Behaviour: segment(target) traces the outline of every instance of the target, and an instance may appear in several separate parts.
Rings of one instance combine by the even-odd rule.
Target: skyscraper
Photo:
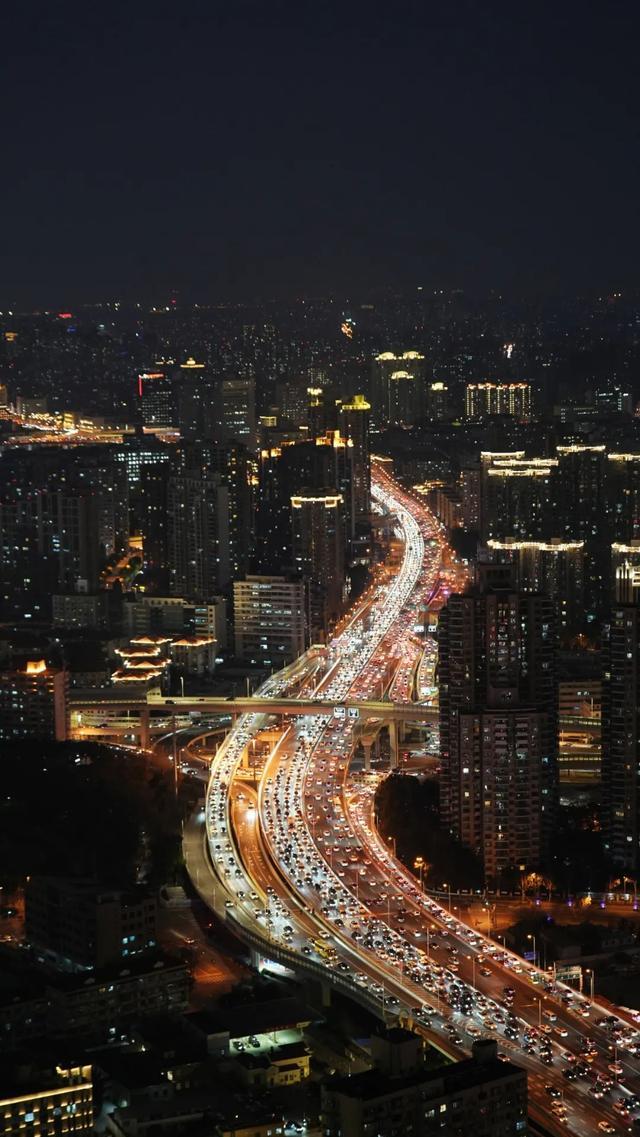
[[[557,446],[557,488],[553,511],[550,516],[557,527],[555,535],[561,535],[568,541],[582,540],[585,544],[585,566],[584,599],[586,621],[591,623],[601,616],[607,604],[609,521],[607,514],[605,475],[605,447],[601,445],[575,445]]]
[[[341,614],[345,596],[344,550],[345,546],[343,503],[341,495],[332,489],[304,491],[291,497],[293,563],[296,571],[308,583],[310,595],[311,640],[325,641],[330,626]]]
[[[454,594],[440,613],[439,632],[440,646],[439,667],[443,818],[453,834],[482,858],[487,879],[498,882],[504,869],[521,864],[534,866],[543,861],[548,848],[555,802],[557,738],[557,694],[555,680],[555,617],[552,602],[546,596],[515,591],[509,566],[480,565],[478,584],[464,595]]]
[[[640,453],[615,452],[607,454],[606,465],[606,483],[607,510],[610,521],[612,539],[621,542],[629,542],[640,538]],[[601,491],[600,500],[605,495]]]
[[[173,473],[168,482],[168,555],[170,591],[173,596],[183,596],[189,600],[205,601],[227,588],[230,579],[229,544],[229,493],[218,474],[203,474],[201,468],[187,466]]]
[[[558,630],[569,635],[575,634],[581,630],[584,619],[584,541],[567,541],[560,538],[553,538],[546,541],[531,541],[508,537],[500,541],[491,539],[486,543],[498,562],[512,564],[515,570],[514,580],[518,589],[524,592],[544,592],[553,600],[556,610]]]
[[[482,474],[482,534],[484,539],[502,539],[509,537],[537,540],[549,536],[548,529],[550,521],[555,515],[554,507],[555,485],[554,473],[558,463],[557,459],[527,459],[516,457],[497,460],[494,455],[493,461],[484,464]]]
[[[370,525],[371,501],[371,475],[369,425],[370,405],[362,395],[356,394],[350,401],[342,404],[340,408],[340,433],[352,446],[352,483],[353,519],[355,530],[362,527],[367,532]]]
[[[255,380],[252,376],[242,378],[227,378],[222,381],[221,390],[221,415],[222,437],[227,440],[233,440],[243,443],[250,451],[254,451],[257,444],[255,394]]]
[[[640,719],[640,606],[636,603],[614,605],[606,632],[602,722],[603,728],[602,770],[605,848],[613,860],[622,868],[636,872],[640,866]]]
[[[378,426],[387,424],[409,426],[419,421],[425,414],[426,380],[426,367],[424,355],[417,351],[411,350],[398,354],[388,351],[377,355],[373,362],[371,392],[373,411]]]
[[[175,400],[174,385],[171,368],[164,365],[139,373],[137,379],[137,391],[140,404],[140,420],[143,427],[150,430],[175,427],[177,419],[177,411]]]

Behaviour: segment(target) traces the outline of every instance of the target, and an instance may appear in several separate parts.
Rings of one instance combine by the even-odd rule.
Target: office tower
[[[553,600],[556,611],[558,631],[572,636],[581,630],[584,620],[584,541],[567,541],[560,538],[553,538],[546,541],[528,541],[508,537],[501,540],[488,540],[487,546],[499,563],[513,564],[515,570],[514,579],[517,588],[524,592],[544,592]]]
[[[611,569],[610,573],[612,602],[616,604],[636,603],[640,602],[640,540],[634,540],[627,543],[616,542],[611,545]]]
[[[620,868],[635,872],[640,868],[640,782],[637,775],[640,765],[640,606],[636,604],[614,604],[605,638],[605,664],[603,678],[603,714],[602,783],[603,789],[605,850]]]
[[[372,1036],[373,1069],[350,1076],[333,1078],[323,1084],[321,1099],[321,1129],[327,1137],[396,1137],[400,1134],[446,1137],[512,1137],[527,1132],[527,1075],[525,1070],[508,1061],[498,1059],[496,1042],[488,1039],[476,1040],[472,1046],[472,1057],[447,1065],[427,1067],[416,1052],[412,1063],[407,1060],[419,1039],[400,1028],[394,1028],[385,1040]]]
[[[47,876],[30,877],[25,896],[25,927],[27,941],[35,951],[58,968],[70,971],[86,971],[127,960],[157,947],[157,899],[140,889],[127,893],[100,887],[95,881]]]
[[[221,416],[222,438],[243,443],[253,453],[257,444],[255,394],[255,380],[252,376],[243,378],[228,378],[223,380],[221,386]]]
[[[433,381],[426,386],[426,418],[433,422],[444,421],[450,417],[450,403],[449,390],[446,384],[441,381]]]
[[[482,478],[482,535],[484,540],[511,537],[521,539],[541,539],[548,535],[548,527],[555,515],[555,473],[558,463],[557,459],[527,459],[515,457],[504,459],[494,458],[483,463]]]
[[[503,870],[518,864],[539,865],[547,853],[553,819],[556,787],[557,714],[555,614],[552,601],[546,596],[515,591],[510,566],[480,564],[477,584],[466,593],[451,595],[439,618],[439,678],[442,814],[452,834],[482,858],[487,879],[498,883]]]
[[[425,412],[426,365],[424,356],[418,351],[406,351],[400,354],[385,351],[374,358],[372,371],[371,396],[374,417],[378,427],[389,424],[407,426],[413,425],[423,417]]]
[[[359,529],[368,535],[370,527],[371,501],[371,474],[369,429],[370,405],[362,395],[357,394],[348,402],[342,403],[339,414],[341,435],[351,444],[352,482],[351,488],[352,502],[353,536]]]
[[[150,430],[175,428],[177,421],[177,412],[172,367],[161,366],[139,373],[137,379],[137,389],[140,411],[140,421],[144,429]]]
[[[309,584],[310,598],[310,628],[312,641],[325,641],[331,625],[341,613],[345,597],[345,566],[344,557],[345,541],[343,503],[341,495],[332,489],[303,491],[291,497],[292,539],[293,562],[296,571]]]
[[[609,564],[608,555],[610,523],[607,514],[605,477],[606,459],[604,445],[568,445],[556,447],[558,466],[556,471],[557,491],[549,523],[556,526],[556,534],[570,541],[583,540],[585,544],[585,588],[584,592],[585,620],[592,624],[602,613],[607,601]]]
[[[234,607],[235,655],[251,663],[278,669],[298,658],[308,646],[309,638],[308,585],[301,579],[288,579],[282,576],[248,576],[243,581],[235,581],[233,587]]]
[[[640,453],[614,452],[606,456],[606,502],[612,540],[626,543],[640,539]],[[601,490],[597,503],[602,504],[604,495]]]
[[[503,383],[481,382],[467,385],[465,406],[467,419],[478,419],[490,416],[506,416],[524,420],[531,418],[531,385],[525,382],[513,383]]]
[[[174,454],[174,448],[169,445],[139,431],[135,434],[128,437],[122,444],[113,447],[113,460],[116,464],[124,466],[130,493],[135,491],[140,482],[142,468],[146,466],[157,465],[161,466],[169,464]]]
[[[218,474],[205,475],[199,467],[185,467],[174,472],[168,481],[168,525],[167,536],[170,591],[172,595],[183,596],[190,600],[207,600],[227,587],[230,580],[229,539],[229,492]]]
[[[4,410],[8,408],[9,403],[8,394],[8,389],[6,385],[0,382],[0,409]]]
[[[62,741],[66,740],[68,731],[68,716],[67,709],[69,677],[64,669],[48,666],[44,659],[26,660],[18,666],[0,669],[0,739],[13,740],[29,738]]]

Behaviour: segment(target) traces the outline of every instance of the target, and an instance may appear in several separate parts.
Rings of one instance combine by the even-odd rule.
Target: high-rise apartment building
[[[69,675],[64,669],[48,666],[44,659],[27,660],[19,666],[0,669],[0,739],[13,740],[29,738],[66,741],[68,729],[68,697]]]
[[[622,542],[628,542],[640,539],[640,453],[612,452],[606,456],[606,484],[607,510],[610,523],[611,539]]]
[[[500,539],[514,537],[523,540],[538,540],[548,536],[549,518],[554,516],[555,482],[555,469],[558,464],[557,459],[527,459],[518,457],[500,458],[493,457],[483,462],[481,495],[482,505],[482,534],[484,539]]]
[[[444,421],[450,416],[450,393],[446,384],[441,381],[433,381],[427,385],[426,392],[426,417],[433,422]]]
[[[72,452],[52,445],[39,448],[3,454],[0,460],[0,586],[0,602],[11,603],[23,596],[48,597],[52,591],[94,591],[98,584],[100,571],[107,557],[115,553],[121,554],[127,548],[129,527],[128,506],[128,484],[125,466],[115,460],[108,447],[90,446]]]
[[[200,468],[185,468],[176,471],[168,481],[168,519],[167,542],[170,591],[173,595],[185,597],[190,600],[206,600],[227,588],[230,580],[229,541],[229,492],[218,474],[205,475]]]
[[[515,591],[510,566],[479,565],[477,585],[464,595],[453,594],[439,616],[439,686],[443,816],[453,835],[482,857],[487,878],[497,882],[503,870],[522,863],[533,867],[545,859],[553,820],[557,773],[557,692],[555,678],[556,639],[554,606],[549,597]]]
[[[248,576],[244,580],[233,582],[234,610],[235,652],[238,657],[248,662],[278,669],[295,660],[308,647],[309,635],[308,585],[303,579],[288,579],[282,576]]]
[[[631,604],[640,603],[640,539],[624,543],[615,541],[611,546],[611,598],[614,604]]]
[[[593,623],[603,612],[607,597],[609,521],[607,514],[605,475],[606,458],[604,445],[575,445],[557,446],[556,493],[549,514],[548,526],[555,526],[555,532],[547,529],[548,535],[561,535],[568,541],[584,540],[585,558],[584,591],[585,618],[587,623]]]
[[[527,421],[531,416],[531,385],[525,382],[505,383],[480,382],[466,385],[466,418],[475,419],[491,416],[508,416]]]
[[[176,394],[177,418],[180,430],[181,439],[186,442],[220,438],[220,394],[218,385],[204,363],[197,361],[194,357],[190,357],[176,370]]]
[[[354,536],[358,529],[363,529],[368,533],[370,525],[371,501],[371,473],[369,427],[370,405],[362,395],[356,394],[347,402],[340,406],[340,433],[352,447],[351,463],[352,467],[352,515]]]
[[[374,417],[378,425],[390,424],[394,425],[411,426],[424,417],[426,392],[426,366],[424,354],[411,350],[397,354],[390,351],[384,352],[375,357],[373,363],[371,393]]]
[[[345,539],[343,501],[341,495],[331,489],[303,491],[291,497],[292,541],[293,561],[296,572],[308,583],[310,595],[310,632],[312,641],[324,641],[331,625],[341,614],[345,598]]]
[[[602,779],[605,808],[605,848],[610,857],[622,868],[635,872],[640,868],[640,780],[637,773],[640,768],[640,605],[632,604],[614,604],[606,631],[602,698]]]
[[[487,546],[499,563],[513,564],[515,571],[515,582],[518,589],[524,592],[544,592],[553,600],[556,610],[558,630],[572,636],[581,630],[584,619],[584,541],[569,541],[558,538],[542,541],[520,540],[510,537],[501,540],[488,540]]]

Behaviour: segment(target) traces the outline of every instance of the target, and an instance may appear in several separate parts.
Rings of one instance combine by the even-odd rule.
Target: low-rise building
[[[59,968],[69,971],[86,971],[125,961],[133,957],[156,948],[157,900],[142,889],[127,893],[99,886],[95,881],[52,877],[33,876],[27,887],[25,901],[26,933],[27,939],[36,952]]]
[[[415,1045],[400,1038],[404,1031],[392,1031],[374,1048],[375,1068],[363,1073],[330,1081],[322,1089],[322,1129],[326,1137],[361,1137],[373,1133],[378,1137],[394,1137],[402,1133],[456,1137],[462,1134],[472,1134],[476,1137],[518,1137],[527,1133],[527,1073],[513,1064],[498,1059],[496,1042],[488,1040],[474,1042],[472,1058],[434,1069],[426,1069],[420,1059]]]
[[[93,1132],[93,1087],[91,1066],[84,1063],[50,1062],[43,1066],[24,1054],[5,1057],[0,1083],[0,1132],[5,1137],[22,1137],[26,1134],[39,1137],[57,1134],[88,1134]]]

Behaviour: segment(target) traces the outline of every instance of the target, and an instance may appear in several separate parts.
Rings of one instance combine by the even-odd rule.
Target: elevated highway
[[[600,1132],[624,1133],[633,1120],[618,1079],[640,1099],[640,1034],[622,1010],[605,1022],[611,1010],[572,992],[469,927],[438,901],[422,894],[414,877],[398,863],[376,833],[372,812],[374,777],[351,775],[352,721],[326,712],[322,705],[376,704],[374,694],[395,647],[409,632],[439,580],[443,543],[441,529],[422,504],[409,497],[376,463],[373,489],[380,507],[393,516],[405,552],[393,578],[368,596],[366,618],[358,608],[329,646],[329,665],[303,712],[289,715],[260,780],[257,799],[242,801],[242,783],[235,779],[245,750],[268,715],[249,710],[240,717],[214,760],[206,801],[206,836],[212,873],[217,881],[217,911],[260,941],[267,956],[286,953],[291,965],[303,971],[312,964],[332,982],[337,976],[366,993],[384,1016],[411,1020],[450,1053],[464,1053],[479,1034],[497,1038],[502,1051],[528,1070],[532,1114],[551,1133],[596,1136]],[[273,678],[257,693],[271,705],[288,700],[285,680],[276,691]]]

